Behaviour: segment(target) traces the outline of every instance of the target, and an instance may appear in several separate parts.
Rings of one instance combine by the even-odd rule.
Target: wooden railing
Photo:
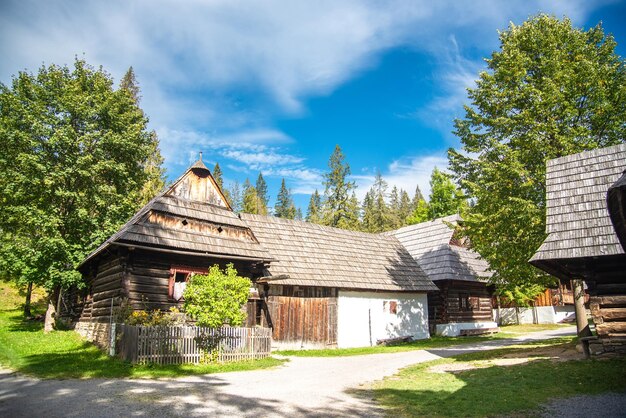
[[[271,329],[258,327],[252,328],[244,328],[224,327],[219,329],[191,326],[134,326],[117,324],[117,331],[118,335],[117,352],[122,358],[133,363],[174,364],[197,364],[208,361],[228,362],[268,357],[271,353]]]

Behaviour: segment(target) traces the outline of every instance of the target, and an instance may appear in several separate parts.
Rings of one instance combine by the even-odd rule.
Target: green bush
[[[184,298],[184,308],[186,313],[197,321],[198,326],[218,328],[224,325],[241,326],[246,318],[246,312],[241,309],[247,301],[251,284],[249,279],[239,276],[236,270],[232,264],[228,264],[224,271],[217,265],[212,266],[207,274],[197,275],[192,276],[183,294]]]

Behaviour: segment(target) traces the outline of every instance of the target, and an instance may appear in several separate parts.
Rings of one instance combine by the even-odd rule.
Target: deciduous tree
[[[465,117],[455,122],[455,132],[462,142],[462,150],[449,150],[450,167],[474,204],[465,215],[465,230],[476,250],[486,258],[495,272],[493,280],[501,286],[528,286],[552,282],[547,276],[528,264],[528,260],[545,239],[545,166],[548,159],[622,142],[626,136],[626,71],[624,60],[615,53],[616,44],[612,36],[605,35],[600,25],[588,30],[574,28],[569,19],[561,20],[540,14],[518,26],[513,24],[500,35],[500,49],[487,60],[488,70],[480,73],[476,87],[468,90],[470,105],[465,107]]]
[[[95,69],[82,60],[76,59],[72,68],[53,65],[41,67],[37,74],[21,72],[14,77],[10,86],[0,84],[0,218],[0,275],[15,280],[29,288],[29,284],[43,285],[50,290],[60,286],[81,285],[81,275],[74,269],[81,260],[120,227],[139,208],[141,191],[149,181],[158,181],[162,173],[158,161],[154,161],[156,170],[145,170],[157,146],[156,139],[147,128],[147,119],[137,104],[135,96],[123,88],[115,89],[111,77],[102,69]]]

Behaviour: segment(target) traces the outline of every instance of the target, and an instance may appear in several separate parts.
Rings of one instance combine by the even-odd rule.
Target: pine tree
[[[356,188],[355,183],[347,180],[351,172],[348,164],[344,162],[345,158],[338,144],[335,149],[329,160],[329,165],[330,171],[324,175],[325,180],[324,183],[325,187],[322,222],[326,225],[337,227],[341,224],[351,223],[348,221],[344,221],[344,218],[351,216],[348,212],[348,206],[351,192]]]
[[[130,94],[136,104],[138,105],[141,99],[140,90],[138,83],[136,79],[134,71],[131,65],[120,82],[120,89],[124,90]]]
[[[259,214],[260,204],[260,199],[258,198],[256,188],[252,186],[248,178],[246,178],[243,188],[243,192],[242,205],[241,212],[245,213],[254,214]]]
[[[414,196],[411,202],[411,213],[413,213],[418,206],[419,202],[423,200],[425,201],[425,199],[423,195],[419,186],[420,185],[416,185],[416,188]]]
[[[375,232],[375,223],[373,217],[374,207],[371,188],[366,194],[362,203],[362,220],[361,227],[362,231],[367,232]]]
[[[317,188],[311,196],[307,211],[306,221],[319,224],[321,221],[321,214],[322,210],[321,197]]]
[[[164,161],[160,151],[158,137],[156,131],[152,130],[150,133],[151,141],[149,145],[148,159],[144,164],[144,170],[150,180],[144,184],[141,191],[139,191],[139,201],[143,206],[147,203],[161,191],[165,185],[165,170],[162,166]],[[140,89],[133,70],[132,65],[127,71],[120,83],[120,90],[128,93],[136,105],[138,106],[141,98]]]
[[[410,198],[408,194],[405,190],[401,189],[400,192],[400,201],[398,213],[398,217],[400,221],[399,225],[395,228],[399,228],[407,225],[407,220],[411,214],[411,202]]]
[[[216,163],[213,170],[212,175],[217,185],[224,195],[229,205],[236,211],[233,204],[233,200],[231,196],[231,192],[226,188],[224,187],[223,180],[223,175],[219,163]]]
[[[388,221],[386,225],[384,230],[389,230],[398,229],[402,225],[403,221],[401,217],[400,198],[400,192],[397,187],[394,185],[389,196],[388,215]]]
[[[302,211],[299,207],[296,209],[295,218],[297,220],[303,220],[303,216]]]
[[[379,172],[377,172],[374,183],[368,192],[369,196],[369,200],[365,206],[364,204],[364,216],[367,220],[364,224],[366,227],[368,232],[378,233],[390,229],[390,212],[386,202],[388,185]]]
[[[231,207],[234,212],[239,213],[242,209],[242,193],[240,185],[237,180],[230,184],[229,192],[228,195],[230,199],[230,203]]]
[[[281,184],[279,192],[277,196],[277,200],[275,206],[274,216],[284,218],[290,219],[294,219],[296,214],[296,209],[291,196],[289,189],[287,189],[286,184],[283,177]]]
[[[261,173],[259,174],[256,181],[256,191],[259,201],[259,207],[257,213],[262,214],[267,214],[267,210],[269,202],[269,198],[268,194],[267,185]]]
[[[353,192],[347,203],[345,212],[346,216],[342,217],[337,227],[342,229],[353,230],[357,231],[361,229],[360,219],[360,215],[359,202],[355,192]]]

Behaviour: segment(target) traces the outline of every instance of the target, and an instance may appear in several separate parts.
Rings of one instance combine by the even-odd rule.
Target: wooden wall
[[[183,256],[158,252],[120,250],[98,260],[85,275],[87,288],[81,296],[75,289],[68,292],[66,299],[71,300],[68,304],[72,307],[66,311],[80,310],[80,321],[103,322],[110,322],[111,305],[115,316],[123,303],[128,303],[133,310],[148,310],[157,309],[168,310],[172,307],[183,305],[169,297],[169,286],[170,270],[172,266],[184,266],[206,270],[217,263],[223,268],[229,261],[204,257]],[[239,274],[245,277],[255,278],[261,274],[257,267],[250,262],[237,261],[233,263]]]
[[[111,254],[101,259],[97,266],[87,278],[88,294],[85,296],[80,321],[105,322],[109,322],[111,310],[118,310],[124,295],[122,284],[125,272],[127,256],[124,252]]]
[[[306,297],[268,296],[267,301],[267,306],[273,332],[273,339],[278,342],[298,344],[302,346],[308,346],[315,345],[331,347],[337,346],[337,297]]]
[[[429,321],[432,326],[439,324],[445,324],[453,322],[469,322],[492,321],[491,293],[486,284],[477,282],[446,280],[440,280],[435,282],[440,291],[428,294]],[[476,306],[472,309],[462,310],[460,306],[460,295],[467,295],[476,302]]]

